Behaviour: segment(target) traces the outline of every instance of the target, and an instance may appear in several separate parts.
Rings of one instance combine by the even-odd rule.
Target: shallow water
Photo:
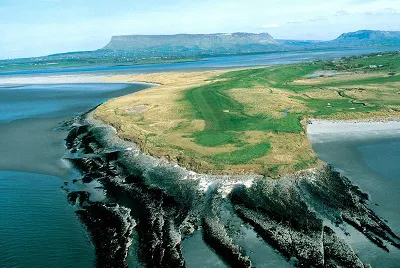
[[[59,188],[63,181],[59,177],[23,172],[8,172],[0,171],[0,201],[2,205],[0,216],[0,267],[11,267],[91,267],[94,260],[94,250],[84,228],[75,215],[74,208],[66,203],[65,193]]]
[[[91,108],[110,98],[130,93],[148,87],[144,85],[136,85],[130,86],[114,84],[77,84],[75,85],[43,85],[10,87],[0,86],[0,201],[2,206],[0,212],[0,267],[92,267],[94,260],[94,250],[86,231],[74,212],[75,208],[67,203],[66,194],[61,188],[65,181],[69,183],[68,188],[73,189],[71,181],[77,175],[62,158],[65,153],[64,139],[67,134],[66,130],[59,129],[61,122],[86,111]],[[99,192],[93,199],[101,199],[103,195]],[[95,187],[90,185],[85,185],[81,187]]]
[[[221,220],[224,225],[235,231],[231,231],[230,235],[236,244],[240,245],[246,254],[250,257],[253,266],[258,268],[277,267],[283,268],[292,267],[292,266],[278,251],[274,249],[261,238],[252,227],[239,218],[234,211],[231,204],[225,202],[221,209]]]
[[[186,238],[182,242],[182,253],[184,258],[186,262],[186,266],[190,268],[203,267],[216,268],[220,268],[229,267],[204,243],[201,231],[196,231],[194,234]],[[204,257],[207,256],[207,258]]]
[[[313,148],[321,159],[338,169],[354,183],[359,186],[362,191],[368,193],[370,198],[370,206],[379,216],[388,221],[387,223],[398,236],[400,233],[400,210],[398,206],[400,203],[400,138],[397,134],[389,135],[385,132],[384,138],[364,138],[360,135],[358,139],[338,139],[326,133],[323,137],[318,137],[318,142],[313,142]],[[344,239],[352,245],[363,262],[369,263],[374,267],[399,267],[400,259],[400,250],[390,247],[390,254],[372,244],[361,234],[357,232],[353,232],[351,227],[349,227],[350,237],[344,236]]]

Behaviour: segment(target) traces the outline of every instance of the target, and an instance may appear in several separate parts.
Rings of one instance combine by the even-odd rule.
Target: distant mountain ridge
[[[258,34],[237,32],[235,33],[197,34],[187,34],[165,35],[135,35],[113,36],[109,44],[106,45],[103,49],[117,50],[148,49],[167,47],[171,49],[174,47],[183,48],[195,48],[201,50],[226,49],[234,49],[240,46],[253,45],[264,45],[279,44],[269,33],[262,33]]]
[[[400,45],[400,31],[385,31],[361,30],[359,31],[341,34],[338,38],[330,41],[288,40],[277,40],[267,33],[249,33],[239,32],[235,33],[195,34],[157,35],[133,35],[113,36],[108,44],[100,50],[116,52],[130,52],[136,55],[145,57],[149,55],[165,57],[189,57],[206,55],[210,56],[214,55],[259,53],[277,51],[299,50],[304,49],[319,49],[339,47],[358,47],[387,46]]]
[[[390,31],[368,30],[360,30],[355,32],[344,33],[334,40],[332,41],[338,44],[359,45],[371,45],[376,44],[381,45],[400,44],[400,31]]]
[[[369,30],[358,30],[360,31],[345,33],[341,34],[336,40],[350,39],[369,40],[378,40],[387,39],[400,38],[400,31],[389,31]]]
[[[197,34],[153,35],[134,35],[114,36],[105,47],[92,51],[81,51],[55,54],[46,56],[30,58],[5,60],[1,61],[0,71],[45,68],[66,68],[78,66],[107,65],[129,65],[197,60],[209,57],[230,55],[259,54],[271,52],[300,51],[322,49],[342,49],[381,48],[385,50],[400,50],[400,31],[383,31],[362,30],[343,34],[331,41],[295,40],[274,39],[269,33],[249,33],[239,32],[235,33]]]

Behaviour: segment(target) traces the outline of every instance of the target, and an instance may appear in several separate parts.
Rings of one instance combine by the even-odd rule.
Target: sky
[[[141,1],[133,0],[0,0],[0,59],[38,56],[71,51],[94,50],[105,46],[113,35],[144,34],[211,33],[252,32],[269,32],[274,38],[308,40],[332,40],[342,33],[364,29],[400,31],[400,0],[290,0],[145,0]]]

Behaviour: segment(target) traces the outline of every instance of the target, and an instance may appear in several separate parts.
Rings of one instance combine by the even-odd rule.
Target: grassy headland
[[[305,133],[306,118],[345,119],[356,119],[386,117],[400,117],[400,56],[397,52],[387,54],[356,57],[335,61],[317,62],[269,67],[181,73],[170,73],[111,77],[111,81],[143,81],[157,83],[161,85],[137,93],[112,100],[100,106],[95,113],[96,117],[116,127],[120,137],[137,142],[143,151],[158,157],[164,157],[196,171],[214,173],[244,173],[255,172],[275,177],[280,175],[315,166],[318,162]]]

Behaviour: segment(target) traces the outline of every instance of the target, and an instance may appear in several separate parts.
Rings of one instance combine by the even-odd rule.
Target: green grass
[[[196,143],[203,146],[211,147],[215,147],[231,143],[231,144],[236,143],[238,135],[237,133],[229,132],[206,131],[205,131],[201,131],[194,134],[192,137],[195,138]]]
[[[329,86],[330,87],[342,87],[346,86],[363,85],[361,84],[368,85],[376,85],[383,84],[387,83],[400,82],[400,75],[394,75],[396,76],[378,77],[373,77],[357,79],[345,81],[341,81],[325,83],[318,84],[319,87]]]
[[[189,103],[194,119],[200,119],[206,122],[205,129],[192,135],[193,141],[198,145],[210,147],[216,147],[229,144],[242,148],[229,154],[219,154],[212,157],[214,161],[227,164],[242,164],[263,156],[270,148],[269,143],[263,143],[256,145],[248,145],[239,138],[243,131],[267,131],[277,133],[299,133],[303,131],[302,127],[300,123],[301,115],[295,114],[290,114],[282,118],[275,118],[264,115],[250,115],[245,113],[244,106],[229,95],[229,90],[236,88],[253,88],[260,85],[280,87],[284,86],[288,80],[291,81],[296,78],[313,72],[322,67],[311,64],[302,64],[292,68],[282,67],[277,67],[273,69],[268,69],[264,68],[244,70],[229,72],[218,77],[218,80],[212,81],[208,84],[198,87],[192,88],[186,92],[185,98]]]
[[[304,101],[309,109],[314,111],[309,113],[310,115],[317,116],[322,116],[333,115],[339,113],[369,112],[376,111],[381,109],[380,105],[375,104],[371,106],[363,106],[362,104],[352,103],[350,98],[336,99],[307,99],[299,97],[298,99]]]
[[[303,161],[305,160],[301,161],[300,161],[295,164],[295,169],[298,170],[302,170],[307,168],[311,166],[317,162],[317,158],[315,157],[310,159]]]
[[[216,162],[221,163],[233,165],[238,164],[244,164],[250,162],[251,160],[259,158],[265,155],[271,149],[271,145],[267,142],[263,142],[255,145],[249,146],[243,149],[237,150],[227,154],[225,153],[217,154],[212,156],[211,159]]]
[[[217,78],[226,79],[228,80],[224,82],[228,84],[233,84],[237,88],[250,88],[256,85],[268,85],[276,87],[282,87],[286,88],[286,84],[298,78],[312,73],[319,70],[323,67],[323,63],[304,63],[287,66],[278,66],[271,68],[262,68],[245,70],[233,71],[222,75]]]
[[[244,106],[229,95],[229,90],[235,88],[252,88],[258,85],[264,85],[269,86],[272,82],[275,86],[279,85],[282,86],[288,80],[294,79],[300,76],[311,73],[321,67],[311,64],[297,65],[293,68],[279,67],[272,69],[261,68],[229,72],[218,77],[219,80],[210,83],[203,86],[192,88],[186,92],[185,98],[189,103],[194,118],[204,120],[206,124],[205,130],[194,134],[193,136],[195,143],[204,146],[220,146],[226,144],[234,144],[237,142],[236,135],[232,134],[234,132],[250,130],[258,130],[275,132],[298,133],[302,131],[299,115],[290,114],[286,117],[278,119],[269,117],[264,115],[249,115],[245,113]]]
[[[353,80],[322,82],[318,84],[290,84],[295,80],[304,78],[308,75],[324,69],[361,70],[376,71],[368,66],[372,64],[381,66],[380,71],[398,72],[400,68],[400,63],[393,61],[393,57],[400,60],[400,55],[385,55],[381,56],[356,57],[336,61],[307,63],[241,70],[228,72],[209,80],[207,84],[187,90],[183,99],[189,106],[193,119],[205,120],[205,130],[194,133],[191,137],[196,144],[209,147],[216,147],[231,144],[241,149],[228,154],[218,154],[211,157],[216,162],[228,164],[242,164],[265,155],[271,147],[269,143],[262,143],[255,145],[249,145],[246,140],[242,138],[245,131],[262,131],[276,133],[301,133],[303,128],[299,121],[305,116],[316,117],[355,112],[366,113],[380,110],[391,101],[381,101],[377,99],[365,101],[368,105],[357,103],[362,101],[346,95],[336,98],[328,99],[308,98],[300,97],[299,93],[326,87],[341,87],[361,85],[365,84],[376,85],[400,81],[400,75],[392,75],[360,78],[356,76]],[[275,118],[265,114],[254,115],[246,113],[244,105],[230,96],[230,89],[250,89],[264,87],[266,91],[277,89],[289,91],[293,94],[292,98],[296,99],[308,108],[303,114],[289,113],[286,117]],[[309,165],[310,163],[300,161],[295,169],[300,169]],[[396,100],[392,104],[399,104]]]
[[[303,129],[300,123],[302,116],[297,114],[288,114],[287,116],[279,119],[275,118],[266,118],[261,116],[253,118],[256,119],[251,122],[247,122],[247,124],[245,129],[250,130],[257,130],[268,131],[276,133],[300,133]]]

